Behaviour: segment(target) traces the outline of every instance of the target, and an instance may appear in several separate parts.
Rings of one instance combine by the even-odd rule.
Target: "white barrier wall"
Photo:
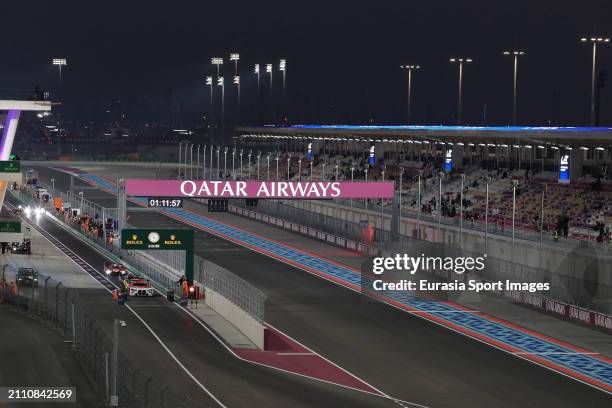
[[[236,305],[223,296],[209,288],[205,289],[205,302],[207,306],[221,315],[233,325],[256,345],[260,350],[264,350],[264,325],[258,322]]]
[[[238,306],[222,295],[214,291],[208,287],[205,287],[205,304],[225,319],[256,345],[262,351],[264,347],[264,326],[254,319]],[[155,265],[162,266],[165,268],[159,268],[166,270],[167,276],[176,281],[182,274],[182,272],[162,263],[157,259],[152,256],[141,251],[136,251],[136,256]]]

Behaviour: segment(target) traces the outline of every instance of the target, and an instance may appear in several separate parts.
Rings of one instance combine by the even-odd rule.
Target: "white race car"
[[[154,296],[154,290],[151,285],[147,280],[141,279],[132,279],[127,284],[127,288],[129,292],[129,296]]]

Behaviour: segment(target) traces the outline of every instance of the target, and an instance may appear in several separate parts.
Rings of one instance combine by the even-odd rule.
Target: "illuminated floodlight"
[[[240,58],[239,54],[237,53],[231,53],[230,56],[230,61],[238,61]]]
[[[234,76],[233,79],[233,83],[237,85],[241,84],[240,83],[240,76]]]
[[[453,63],[457,62],[460,63],[470,63],[473,61],[472,58],[468,58],[462,57],[460,58],[450,58],[450,60],[449,61]]]
[[[224,77],[219,77],[217,80],[217,85],[223,87],[224,85]]]
[[[583,37],[579,40],[583,42],[591,41],[589,42],[600,43],[604,42],[606,43],[610,42],[610,38],[606,37],[593,37],[589,38],[585,37]]]
[[[215,57],[211,58],[211,64],[214,65],[222,65],[223,63],[223,58],[218,57]]]
[[[211,85],[212,87],[213,81],[213,77],[211,76],[206,76],[206,85]]]
[[[52,60],[52,64],[58,66],[67,66],[67,60],[64,58],[55,58]]]
[[[582,146],[579,148],[582,150],[587,151],[590,149],[588,147]]]
[[[254,73],[259,74],[260,72],[260,64],[255,64],[254,67]]]
[[[281,59],[279,63],[279,70],[281,71],[285,71],[286,69],[286,61],[285,59]]]
[[[271,73],[273,68],[273,65],[271,64],[266,64],[266,71],[267,73]]]

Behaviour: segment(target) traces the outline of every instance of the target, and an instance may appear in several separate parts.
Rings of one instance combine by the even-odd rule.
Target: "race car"
[[[104,265],[104,270],[107,275],[115,274],[118,275],[124,275],[128,272],[127,271],[126,267],[122,264],[118,263],[110,263]]]
[[[133,272],[129,271],[124,275],[120,276],[120,280],[121,286],[126,290],[130,289],[129,288],[129,284],[134,280],[141,280],[145,279],[143,278],[139,275]]]
[[[154,296],[154,290],[151,285],[147,280],[141,279],[133,279],[126,283],[129,296]]]

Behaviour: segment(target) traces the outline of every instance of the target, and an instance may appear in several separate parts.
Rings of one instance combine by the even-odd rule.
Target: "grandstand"
[[[515,228],[520,231],[542,233],[575,239],[609,242],[612,223],[612,181],[608,171],[612,153],[612,128],[571,128],[404,126],[310,126],[270,127],[238,127],[236,134],[239,145],[247,151],[261,152],[259,176],[251,163],[251,178],[268,178],[268,154],[270,166],[270,178],[275,178],[277,156],[279,179],[287,179],[287,165],[290,179],[363,180],[367,176],[368,180],[395,180],[398,186],[401,178],[402,216],[413,216],[417,213],[439,216],[450,223],[460,215],[461,186],[463,174],[463,214],[465,222],[484,223],[486,209],[487,185],[489,201],[488,223],[503,232],[512,226],[513,188],[516,188],[516,203]],[[391,202],[370,202],[390,210]],[[369,157],[372,146],[374,150],[373,161]],[[247,177],[246,164],[242,176]]]

